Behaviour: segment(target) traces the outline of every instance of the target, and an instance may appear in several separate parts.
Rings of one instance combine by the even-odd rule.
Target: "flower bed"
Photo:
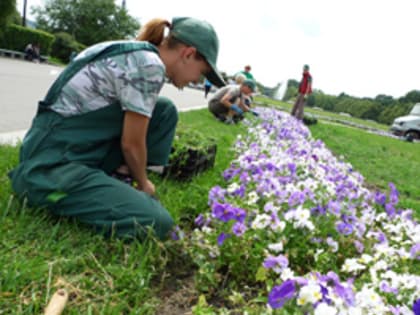
[[[209,193],[210,212],[200,215],[196,220],[198,228],[193,231],[190,248],[194,259],[199,268],[197,279],[198,287],[210,297],[217,295],[225,300],[225,307],[257,314],[268,314],[277,309],[283,314],[420,314],[420,225],[412,219],[412,210],[398,209],[398,192],[392,183],[388,194],[365,189],[363,176],[355,171],[350,164],[332,154],[321,141],[314,140],[305,126],[285,113],[266,108],[259,108],[260,120],[249,122],[249,131],[246,136],[238,139],[235,147],[236,157],[224,174],[226,185],[213,187]],[[208,304],[200,300],[198,308]]]

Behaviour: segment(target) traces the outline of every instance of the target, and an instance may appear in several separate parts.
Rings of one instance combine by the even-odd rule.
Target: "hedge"
[[[51,45],[55,39],[54,35],[51,34],[44,31],[37,30],[13,24],[9,24],[6,28],[3,35],[4,35],[0,43],[0,48],[19,51],[23,52],[27,44],[32,43],[39,43],[41,49],[40,52],[41,55],[49,55],[51,50]]]
[[[69,59],[72,52],[78,53],[86,47],[74,40],[74,39],[70,34],[62,32],[54,34],[55,40],[52,45],[51,56],[55,57],[59,59],[63,62],[66,63],[70,61]]]

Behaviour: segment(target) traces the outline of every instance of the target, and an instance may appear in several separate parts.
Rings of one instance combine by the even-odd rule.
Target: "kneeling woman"
[[[197,82],[202,74],[219,87],[225,83],[215,68],[219,45],[217,36],[212,26],[206,22],[192,18],[174,18],[172,23],[159,19],[152,20],[142,28],[137,41],[116,41],[97,44],[80,53],[61,74],[51,87],[44,100],[39,103],[38,111],[30,129],[24,139],[20,154],[20,163],[10,174],[14,191],[22,198],[26,198],[31,206],[48,208],[53,214],[75,218],[94,227],[97,231],[122,237],[143,237],[150,226],[159,238],[165,239],[174,222],[167,210],[153,198],[155,187],[147,177],[146,166],[151,165],[165,165],[168,160],[178,118],[177,110],[171,101],[158,96],[166,75],[176,87],[181,88],[191,82]],[[138,185],[134,188],[110,176],[121,164],[126,164]],[[164,31],[167,26],[171,30],[165,38]]]

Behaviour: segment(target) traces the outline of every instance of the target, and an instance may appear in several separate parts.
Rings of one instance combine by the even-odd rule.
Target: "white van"
[[[403,136],[409,139],[414,140],[420,140],[420,103],[416,103],[413,107],[411,111],[408,116],[404,116],[396,118],[389,130],[395,135],[399,136]]]

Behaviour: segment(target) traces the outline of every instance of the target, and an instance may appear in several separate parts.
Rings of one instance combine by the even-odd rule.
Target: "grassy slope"
[[[308,107],[305,107],[305,112],[313,114],[319,117],[327,117],[331,119],[347,121],[357,124],[385,131],[389,130],[389,126],[375,122],[375,121],[366,120],[358,118],[352,117],[343,116],[336,113]],[[263,97],[257,97],[256,100],[267,104],[273,105],[283,110],[290,112],[292,108],[292,104],[280,101],[268,99]]]
[[[418,184],[418,174],[420,174],[420,145],[382,136],[367,133],[361,130],[332,124],[319,123],[310,127],[313,137],[323,140],[332,151],[337,155],[343,155],[347,161],[351,163],[357,171],[363,174],[368,184],[379,188],[382,190],[388,190],[388,183],[393,182],[401,194],[401,201],[400,205],[405,208],[414,208],[419,216],[420,214],[420,187]]]

